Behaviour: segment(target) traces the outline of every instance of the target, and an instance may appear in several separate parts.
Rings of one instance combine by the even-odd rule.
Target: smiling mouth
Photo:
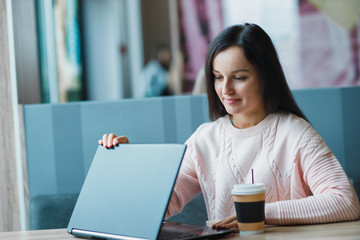
[[[224,98],[224,102],[228,104],[233,104],[241,100],[239,99],[228,99]]]

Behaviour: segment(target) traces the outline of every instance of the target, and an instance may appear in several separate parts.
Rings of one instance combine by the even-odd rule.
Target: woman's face
[[[217,54],[214,59],[213,64],[214,84],[215,90],[220,100],[228,113],[235,116],[239,114],[243,116],[254,116],[265,113],[261,90],[259,75],[256,69],[247,59],[242,48],[237,46],[232,46]]]

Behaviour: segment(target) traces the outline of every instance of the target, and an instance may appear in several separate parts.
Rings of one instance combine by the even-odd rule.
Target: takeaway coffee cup
[[[265,200],[265,193],[266,189],[263,183],[256,183],[252,184],[250,183],[248,184],[238,184],[233,186],[232,193],[235,204],[236,213],[238,224],[240,230],[240,234],[256,234],[264,232],[264,226],[265,216],[264,212]]]

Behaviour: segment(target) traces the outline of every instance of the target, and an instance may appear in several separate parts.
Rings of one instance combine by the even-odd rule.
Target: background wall
[[[36,25],[35,4],[35,0],[12,0],[13,10],[14,34],[15,54],[18,89],[19,104],[41,103],[39,68],[38,43]]]
[[[122,1],[110,0],[103,1],[93,0],[86,1],[83,1],[83,18],[84,26],[83,30],[84,44],[84,60],[87,79],[87,94],[89,99],[94,100],[102,100],[124,98],[124,92],[122,86],[123,77],[121,75],[121,56],[120,49],[121,45],[120,36],[120,23],[119,25],[120,16],[119,12],[121,8]]]
[[[166,43],[170,48],[170,33],[169,4],[169,0],[142,0],[141,3],[142,28],[143,36],[144,62],[146,64],[150,59],[154,57],[154,51],[157,44],[162,43]]]
[[[143,63],[142,58],[142,42],[138,40],[141,36],[140,27],[136,20],[140,17],[139,13],[140,9],[137,5],[137,0],[87,0],[82,2],[83,39],[84,62],[85,66],[86,84],[88,100],[111,100],[132,97],[132,89],[137,81],[136,73],[139,72]]]
[[[7,4],[7,0],[0,0],[0,231],[11,231],[20,230],[20,220],[18,194],[16,165],[15,146],[14,125],[12,97],[12,89],[10,64],[8,35],[13,33],[8,33]]]

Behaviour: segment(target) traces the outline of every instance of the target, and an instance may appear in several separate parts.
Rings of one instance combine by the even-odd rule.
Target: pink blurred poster
[[[227,26],[249,22],[258,24],[269,34],[277,50],[289,84],[292,89],[340,86],[355,86],[360,84],[360,1],[301,0],[178,0],[180,16],[181,49],[184,57],[184,86],[185,92],[190,92],[197,75],[204,64],[207,48],[211,40]]]
[[[184,92],[190,92],[192,88],[197,75],[205,63],[206,52],[209,44],[214,37],[223,30],[221,0],[179,0],[180,24],[181,46],[184,57]]]
[[[331,11],[335,6],[317,6],[307,1],[302,0],[299,4],[301,41],[302,83],[300,87],[304,88],[313,87],[342,86],[349,86],[360,85],[360,78],[359,74],[360,70],[359,60],[360,54],[360,23],[358,18],[353,27],[349,28],[344,27],[344,23],[337,21],[332,18]],[[337,8],[337,14],[346,13]]]

